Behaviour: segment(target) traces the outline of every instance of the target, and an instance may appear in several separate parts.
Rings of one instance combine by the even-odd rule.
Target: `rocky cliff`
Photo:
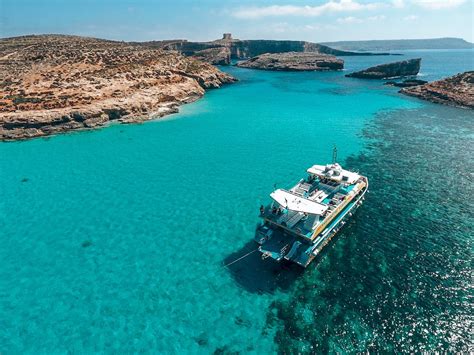
[[[231,60],[231,55],[229,47],[215,47],[201,50],[195,53],[193,56],[198,59],[211,64],[216,65],[229,65]]]
[[[342,69],[344,62],[342,60],[330,55],[316,53],[292,52],[287,52],[285,53],[268,53],[257,56],[245,61],[239,62],[236,66],[248,68],[268,70],[285,71],[315,71],[338,70]]]
[[[436,81],[422,85],[403,89],[399,91],[404,94],[416,97],[436,103],[467,108],[474,109],[474,71],[468,71],[442,80]]]
[[[279,40],[245,40],[233,39],[231,34],[224,34],[223,38],[218,40],[207,42],[191,42],[184,40],[146,42],[150,47],[158,47],[167,50],[175,50],[180,52],[187,56],[193,56],[202,57],[212,64],[230,64],[230,59],[246,59],[268,53],[301,52],[312,52],[340,56],[348,56],[387,55],[388,53],[353,52],[334,49],[327,46],[315,43],[303,41]],[[223,53],[216,50],[216,48],[225,48],[226,52],[230,54],[228,60],[224,61],[219,58],[215,58],[211,55],[206,55],[209,53]]]
[[[125,122],[140,122],[175,112],[180,104],[195,100],[202,96],[206,89],[215,88],[235,80],[211,65],[192,58],[187,58],[176,52],[151,48],[145,45],[71,36],[44,35],[0,39],[0,140],[10,140],[41,136],[73,130],[100,127],[112,121]]]
[[[391,63],[379,65],[360,71],[352,73],[346,75],[347,77],[351,77],[369,79],[384,79],[397,77],[410,76],[417,75],[420,69],[421,58],[413,59]]]

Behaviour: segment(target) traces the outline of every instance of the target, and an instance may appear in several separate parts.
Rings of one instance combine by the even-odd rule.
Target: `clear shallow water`
[[[414,110],[403,110],[388,114],[380,114],[364,133],[371,140],[365,153],[348,159],[347,164],[360,169],[370,177],[370,193],[364,205],[341,235],[339,240],[328,248],[317,268],[310,269],[298,281],[298,285],[289,295],[289,300],[275,302],[271,308],[269,326],[278,328],[276,339],[280,351],[287,353],[296,351],[341,352],[361,352],[370,350],[374,352],[459,351],[472,351],[472,275],[474,220],[474,204],[470,198],[474,193],[472,175],[474,169],[473,152],[474,115],[469,112],[432,106]],[[313,329],[315,322],[319,331]]]
[[[466,349],[469,345],[467,335],[472,324],[468,310],[472,303],[469,281],[472,256],[472,181],[472,112],[438,106],[397,95],[396,90],[373,82],[345,79],[342,73],[277,73],[228,68],[241,82],[207,94],[204,99],[182,108],[182,112],[167,120],[0,145],[0,261],[0,349],[8,353],[65,351],[86,352],[122,350],[127,352],[153,350],[161,353],[266,352],[318,349],[342,350],[427,348]],[[372,189],[367,203],[314,267],[303,273],[293,268],[276,269],[260,262],[256,254],[227,268],[221,266],[256,248],[252,243],[258,207],[275,185],[285,186],[300,178],[309,164],[330,159],[333,143],[338,145],[340,160],[370,176]],[[472,68],[472,52],[446,64],[444,52],[409,53],[424,58],[424,69],[434,79]],[[402,57],[345,58],[349,71]],[[449,171],[467,167],[459,180],[447,179],[442,190],[433,188],[446,178],[445,164]],[[417,163],[411,174],[403,177],[408,163]],[[439,208],[449,200],[453,207]]]

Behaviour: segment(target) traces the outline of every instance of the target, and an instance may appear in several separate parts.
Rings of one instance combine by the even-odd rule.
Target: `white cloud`
[[[273,33],[282,34],[288,34],[293,35],[291,34],[309,33],[313,32],[322,28],[319,24],[313,24],[297,25],[291,24],[287,22],[278,22],[267,25],[266,29]]]
[[[274,5],[259,7],[246,7],[235,9],[232,13],[234,17],[245,19],[253,19],[272,16],[304,16],[308,17],[315,16],[319,16],[325,13],[336,12],[348,12],[364,10],[372,10],[385,6],[380,2],[362,3],[352,0],[331,0],[323,4],[315,6]]]
[[[377,15],[375,16],[371,16],[367,18],[368,20],[373,21],[380,21],[385,19],[387,17],[384,15]]]
[[[419,17],[416,15],[410,15],[403,18],[406,21],[414,21],[418,19]]]
[[[393,7],[398,8],[403,8],[405,7],[405,3],[404,0],[392,0],[392,3]]]
[[[362,19],[351,16],[347,17],[341,18],[339,18],[337,20],[338,23],[343,24],[349,24],[362,23],[363,21]]]
[[[321,29],[321,26],[317,25],[306,25],[303,27],[307,30],[317,30]]]
[[[466,2],[466,0],[412,0],[413,3],[426,9],[436,10],[441,9],[454,8],[459,6]]]
[[[385,19],[387,17],[384,15],[378,15],[374,16],[371,16],[366,18],[362,18],[351,16],[339,18],[336,21],[337,23],[342,24],[352,24],[363,23],[367,21],[381,21]]]

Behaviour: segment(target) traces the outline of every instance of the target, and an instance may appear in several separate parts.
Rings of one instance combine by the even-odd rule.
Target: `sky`
[[[447,37],[458,37],[474,42],[474,0],[260,0],[204,0],[198,1],[182,0],[0,0],[0,38],[29,34],[53,33],[70,34],[129,41],[161,40],[181,38],[196,41],[214,40],[221,37],[224,32],[231,32],[234,38],[247,39],[288,39],[318,42],[344,40],[399,39]]]

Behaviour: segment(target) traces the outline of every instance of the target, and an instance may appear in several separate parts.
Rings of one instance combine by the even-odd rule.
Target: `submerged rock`
[[[393,86],[398,87],[411,87],[425,84],[428,82],[424,80],[412,79],[406,79],[408,80],[404,80],[401,82],[390,81],[385,83],[385,85]]]
[[[408,88],[401,89],[400,92],[407,95],[416,97],[436,103],[467,108],[474,109],[474,71],[468,71],[454,76],[422,85]]]
[[[420,69],[421,58],[416,58],[418,59],[413,59],[391,63],[378,65],[364,70],[352,73],[346,75],[346,77],[350,77],[370,79],[386,79],[390,78],[408,76],[417,75]]]
[[[338,70],[343,69],[344,61],[333,56],[324,54],[307,52],[308,53],[296,52],[288,52],[286,53],[266,53],[238,63],[237,66],[246,68],[281,71],[315,71]]]
[[[92,242],[89,240],[85,240],[87,241],[83,241],[81,245],[83,248],[86,248],[92,245]]]

